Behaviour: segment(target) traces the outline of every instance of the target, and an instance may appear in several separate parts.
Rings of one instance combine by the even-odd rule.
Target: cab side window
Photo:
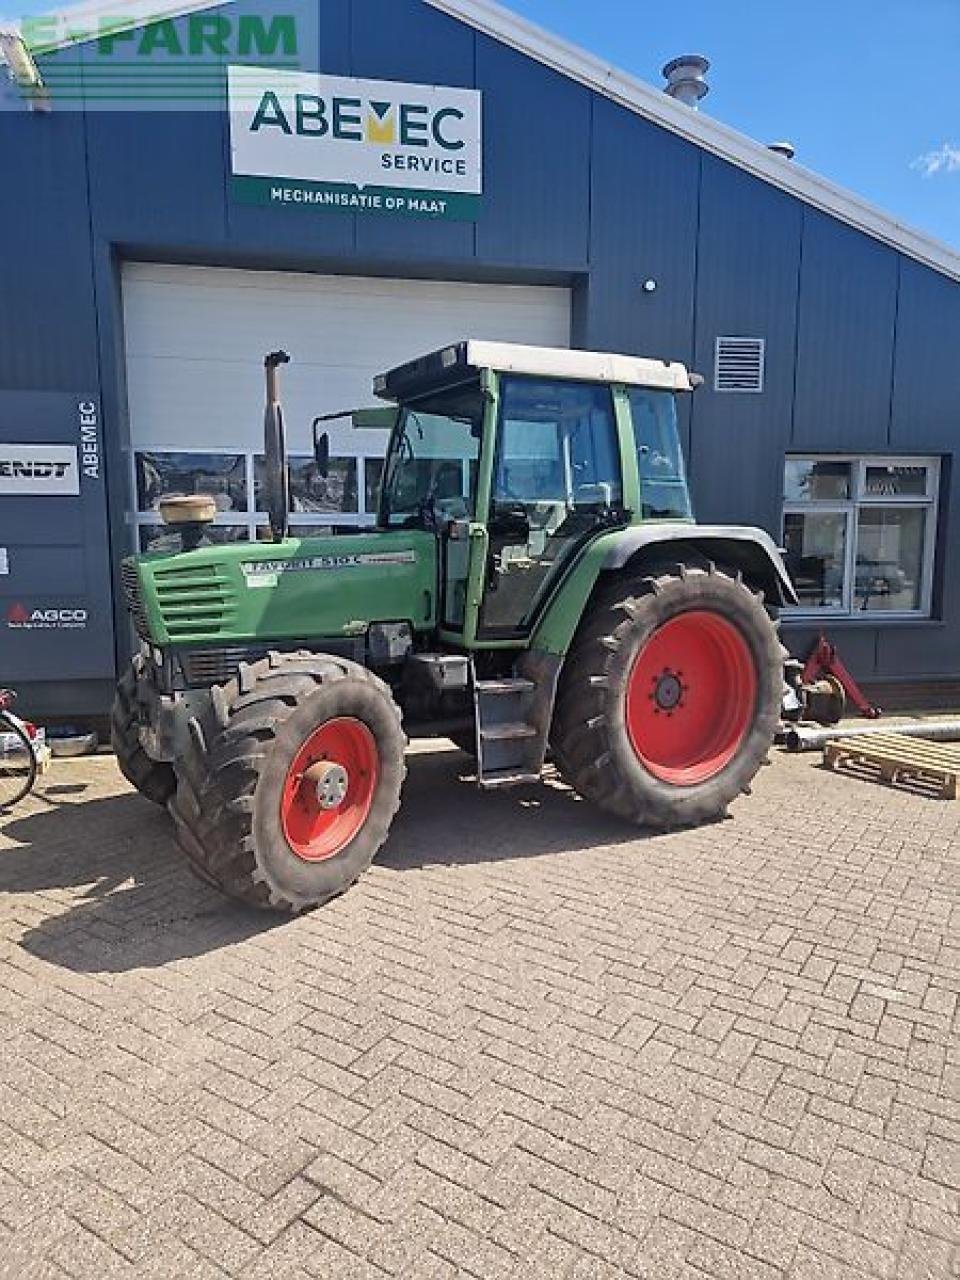
[[[670,392],[635,388],[628,392],[640,475],[642,512],[643,519],[674,519],[685,520],[693,517],[679,435],[675,397]]]

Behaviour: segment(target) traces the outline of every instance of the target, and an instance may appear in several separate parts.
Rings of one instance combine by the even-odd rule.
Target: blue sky
[[[508,0],[510,7],[649,82],[659,85],[662,64],[679,53],[701,52],[710,57],[712,91],[702,110],[763,142],[787,138],[797,146],[799,162],[856,191],[895,216],[960,248],[960,126],[954,64],[960,48],[960,0],[803,0],[800,4],[777,0]],[[23,15],[57,7],[37,0],[7,0],[3,7]]]
[[[955,62],[960,49],[960,0],[756,0],[508,0],[512,9],[657,86],[663,64],[678,53],[698,52],[711,58],[711,92],[700,109],[763,142],[787,138],[797,146],[797,161],[860,194],[903,221],[960,248],[960,122]]]

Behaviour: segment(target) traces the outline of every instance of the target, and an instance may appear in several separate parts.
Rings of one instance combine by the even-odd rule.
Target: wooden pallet
[[[833,770],[851,772],[893,785],[903,786],[945,799],[960,799],[960,744],[938,743],[891,733],[837,740],[824,748],[824,766]]]

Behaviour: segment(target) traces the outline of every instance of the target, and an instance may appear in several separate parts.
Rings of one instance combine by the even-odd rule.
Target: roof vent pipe
[[[663,69],[663,74],[667,81],[665,93],[676,100],[696,110],[700,101],[709,93],[709,85],[704,78],[711,65],[705,57],[698,55],[684,55],[669,62]]]
[[[769,150],[783,157],[788,160],[793,160],[796,154],[796,149],[793,144],[788,141],[779,141],[768,145]]]

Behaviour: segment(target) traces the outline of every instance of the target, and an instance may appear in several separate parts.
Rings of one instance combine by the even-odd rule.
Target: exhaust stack
[[[275,543],[281,543],[287,535],[289,524],[289,480],[284,419],[280,399],[278,369],[291,361],[287,352],[277,351],[266,356],[264,363],[266,378],[266,405],[264,419],[264,476],[265,508],[268,513],[271,535]]]

